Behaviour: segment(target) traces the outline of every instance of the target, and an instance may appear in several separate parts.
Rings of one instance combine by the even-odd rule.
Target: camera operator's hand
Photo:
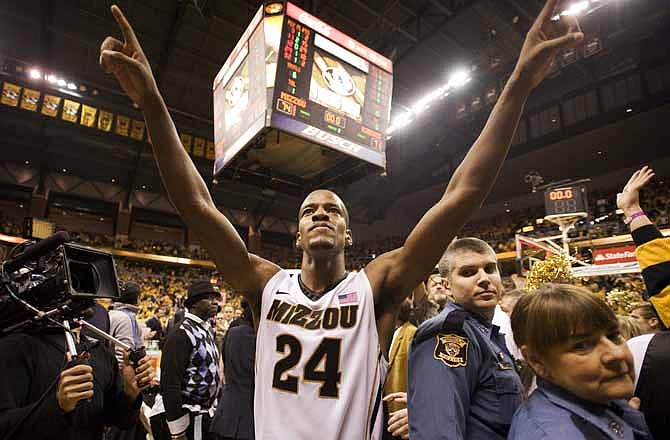
[[[140,360],[138,368],[134,370],[127,353],[124,353],[124,364],[122,368],[122,373],[124,384],[124,391],[131,401],[133,401],[137,398],[141,391],[151,384],[155,377],[155,373],[150,361],[150,358],[146,356]]]
[[[89,399],[93,397],[93,371],[90,365],[82,364],[78,364],[61,372],[58,388],[56,396],[59,407],[66,413],[73,411],[79,401]],[[68,352],[68,359],[71,357]]]

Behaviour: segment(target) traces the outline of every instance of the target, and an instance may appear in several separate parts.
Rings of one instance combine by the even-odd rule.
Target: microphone
[[[13,272],[20,268],[28,262],[34,260],[51,252],[69,240],[68,232],[60,231],[36,243],[27,248],[22,254],[4,263],[4,270],[7,272]]]

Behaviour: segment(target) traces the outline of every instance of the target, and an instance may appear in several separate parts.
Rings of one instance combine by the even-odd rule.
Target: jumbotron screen
[[[238,158],[249,156],[244,149],[253,144],[258,149],[265,145],[264,139],[272,138],[274,143],[283,142],[283,137],[269,135],[274,130],[282,131],[312,144],[332,149],[384,168],[386,164],[386,131],[389,124],[392,91],[393,65],[391,61],[292,4],[277,2],[259,9],[215,78],[213,86],[214,98],[215,175]],[[272,156],[271,148],[266,148],[257,162],[278,172],[284,171],[275,167],[284,159]],[[294,144],[275,153],[288,155],[302,150]],[[313,165],[305,166],[300,174],[313,174]],[[301,155],[304,161],[311,160]]]
[[[392,62],[290,3],[287,3],[282,29],[272,108],[272,126],[360,158],[381,167],[385,167],[386,130],[389,123],[392,88]]]

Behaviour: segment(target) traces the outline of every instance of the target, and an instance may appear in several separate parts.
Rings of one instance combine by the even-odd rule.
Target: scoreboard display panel
[[[386,168],[386,132],[389,125],[392,92],[393,66],[391,61],[289,2],[266,2],[256,13],[214,80],[213,87],[215,155],[214,173],[216,177],[228,165],[237,167],[254,166],[254,173],[264,173],[271,178],[276,174],[297,184],[353,158]],[[329,148],[333,154],[321,153]]]
[[[290,3],[287,3],[280,43],[273,101],[271,125],[290,133],[354,156],[381,167],[385,167],[386,130],[389,124],[392,83],[392,62]]]
[[[580,184],[549,188],[546,190],[544,195],[546,216],[566,216],[578,214],[586,214],[588,211],[586,192],[586,187]]]

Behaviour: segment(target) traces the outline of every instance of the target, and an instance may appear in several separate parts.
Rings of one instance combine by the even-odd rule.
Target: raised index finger
[[[116,5],[112,5],[111,11],[124,37],[126,43],[130,43],[131,45],[138,46],[138,41],[136,37],[133,29],[125,17],[123,13],[120,8]]]

